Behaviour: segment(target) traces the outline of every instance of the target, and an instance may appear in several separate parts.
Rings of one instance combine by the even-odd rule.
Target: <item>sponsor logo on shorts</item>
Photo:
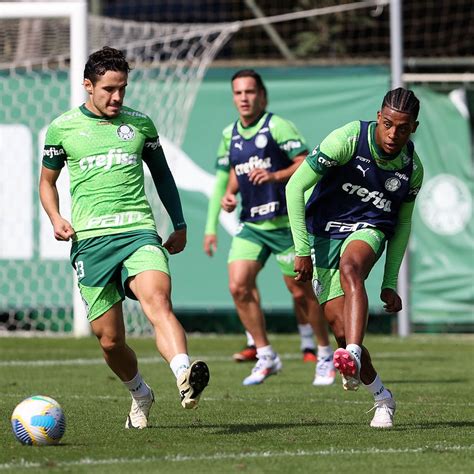
[[[237,164],[235,167],[235,171],[237,176],[248,174],[254,169],[266,169],[271,168],[272,164],[270,157],[265,158],[261,158],[257,155],[255,155],[250,157],[248,161],[243,163]]]
[[[366,188],[350,183],[344,183],[342,186],[342,190],[351,195],[354,195],[360,198],[361,202],[367,202],[371,201],[376,208],[381,209],[385,212],[391,212],[391,200],[383,198],[384,194],[378,191],[370,191]]]
[[[255,206],[250,209],[251,218],[258,215],[261,216],[277,211],[279,209],[280,203],[277,201],[273,201],[275,202],[270,202],[259,206]]]
[[[401,186],[401,181],[397,178],[388,178],[385,183],[385,187],[388,191],[393,192],[397,191]]]
[[[114,165],[136,165],[139,157],[134,153],[130,154],[123,151],[121,148],[109,150],[107,154],[103,154],[85,157],[80,160],[79,163],[81,170],[86,171],[94,168],[102,168],[105,170],[109,170]]]
[[[281,263],[288,264],[290,264],[294,262],[295,258],[295,253],[293,252],[289,252],[291,253],[283,254],[277,254],[276,256],[276,260]]]
[[[132,127],[126,124],[122,124],[117,128],[117,132],[118,137],[125,141],[129,141],[132,140],[135,136],[135,132]]]
[[[328,221],[325,227],[325,231],[328,232],[332,230],[335,230],[339,232],[353,232],[362,229],[366,228],[375,227],[374,225],[366,222],[347,223],[336,221]]]
[[[320,280],[317,279],[313,279],[312,284],[313,290],[316,297],[319,297],[322,293],[324,289],[324,288]]]

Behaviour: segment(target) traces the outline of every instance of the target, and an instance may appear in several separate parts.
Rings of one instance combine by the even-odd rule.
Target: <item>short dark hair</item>
[[[262,79],[262,78],[259,73],[252,69],[243,69],[238,71],[233,75],[231,79],[232,84],[234,80],[238,78],[246,77],[250,77],[254,79],[259,89],[264,92],[265,98],[267,97],[267,90]]]
[[[420,103],[418,99],[412,91],[404,88],[400,87],[387,92],[385,96],[382,103],[382,110],[384,107],[388,107],[396,111],[409,114],[416,121],[418,116],[420,107]]]
[[[103,75],[108,71],[114,71],[123,72],[127,75],[131,69],[123,53],[116,49],[106,46],[105,45],[102,49],[95,52],[90,55],[84,69],[84,79],[89,79],[94,85],[97,81],[99,76]]]

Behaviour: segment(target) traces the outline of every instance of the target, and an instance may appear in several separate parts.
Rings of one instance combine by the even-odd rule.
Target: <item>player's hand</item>
[[[260,168],[254,168],[249,174],[249,179],[252,184],[257,185],[274,182],[276,181],[274,173],[268,171]]]
[[[59,217],[53,223],[54,236],[56,240],[61,241],[68,241],[75,238],[75,232],[72,226],[65,218]]]
[[[312,260],[310,256],[305,256],[301,257],[296,255],[294,265],[294,270],[297,274],[294,280],[303,282],[311,280],[313,275],[313,265]]]
[[[204,251],[208,256],[212,257],[216,251],[217,249],[217,236],[214,234],[206,234],[204,237],[203,248],[204,246]]]
[[[166,242],[162,246],[167,249],[170,254],[175,254],[179,253],[184,250],[187,242],[187,228],[174,231],[168,238]]]
[[[385,303],[384,306],[385,311],[389,313],[394,313],[399,312],[402,308],[402,301],[400,297],[395,290],[387,288],[383,288],[381,292],[380,299]]]
[[[237,200],[236,195],[232,193],[226,192],[226,193],[221,200],[221,208],[227,212],[231,212],[236,208],[237,204]]]

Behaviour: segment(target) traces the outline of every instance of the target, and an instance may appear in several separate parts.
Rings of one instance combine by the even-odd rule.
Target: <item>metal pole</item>
[[[391,0],[390,5],[390,22],[391,66],[391,78],[392,88],[403,87],[403,42],[401,0]],[[409,268],[409,253],[407,247],[400,269],[398,283],[398,292],[402,300],[403,308],[398,314],[398,335],[401,337],[406,337],[411,333],[410,322],[410,315]]]

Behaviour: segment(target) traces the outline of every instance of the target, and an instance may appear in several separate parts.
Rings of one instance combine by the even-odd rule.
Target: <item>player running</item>
[[[209,379],[209,369],[203,361],[189,362],[185,332],[173,313],[170,298],[171,282],[167,255],[181,252],[186,244],[186,225],[177,188],[160,144],[157,131],[150,117],[123,105],[130,68],[123,54],[116,49],[105,47],[89,56],[84,72],[84,86],[89,96],[86,103],[65,113],[52,122],[47,131],[40,182],[41,202],[51,221],[56,239],[64,241],[72,240],[71,261],[76,270],[80,289],[92,330],[98,339],[108,365],[130,391],[133,403],[124,427],[142,429],[148,425],[149,412],[155,396],[139,372],[136,355],[126,342],[122,310],[122,302],[126,295],[139,301],[144,312],[154,328],[157,348],[175,374],[183,408],[194,408]],[[173,223],[174,231],[164,244],[157,232],[151,208],[145,194],[143,162],[148,165],[160,198]],[[72,225],[60,215],[56,182],[65,163],[69,171],[72,202]]]
[[[241,70],[234,74],[231,81],[234,102],[239,114],[239,120],[224,129],[217,160],[217,182],[214,195],[209,208],[204,247],[209,256],[215,251],[217,243],[216,232],[219,209],[216,203],[223,196],[223,208],[227,211],[232,211],[237,203],[235,194],[238,190],[242,198],[241,227],[232,242],[228,260],[229,286],[240,320],[255,342],[257,362],[250,375],[243,380],[244,385],[260,384],[268,377],[279,372],[282,367],[281,360],[270,344],[266,331],[256,279],[271,254],[275,255],[286,285],[292,296],[299,324],[310,323],[316,335],[318,343],[318,359],[313,385],[328,385],[333,383],[335,373],[332,361],[332,353],[326,325],[310,284],[295,281],[293,268],[294,258],[294,248],[289,227],[284,188],[288,179],[305,158],[307,147],[294,125],[280,117],[266,111],[267,101],[267,92],[260,75],[252,70]],[[224,193],[229,181],[228,192]]]
[[[295,267],[298,282],[313,280],[313,286],[339,346],[334,355],[334,364],[341,373],[345,390],[357,390],[361,381],[375,399],[375,413],[370,425],[379,428],[392,428],[396,405],[392,394],[383,384],[372,364],[369,352],[362,344],[368,316],[368,300],[364,282],[387,244],[386,261],[381,293],[381,299],[387,312],[398,312],[402,307],[402,301],[396,291],[399,270],[409,237],[415,198],[422,184],[423,168],[409,137],[418,127],[419,102],[412,91],[400,87],[385,94],[376,122],[352,122],[332,132],[306,159],[287,184],[288,211],[296,250]],[[305,209],[304,192],[315,185],[314,189]],[[314,251],[314,268],[310,253]]]

